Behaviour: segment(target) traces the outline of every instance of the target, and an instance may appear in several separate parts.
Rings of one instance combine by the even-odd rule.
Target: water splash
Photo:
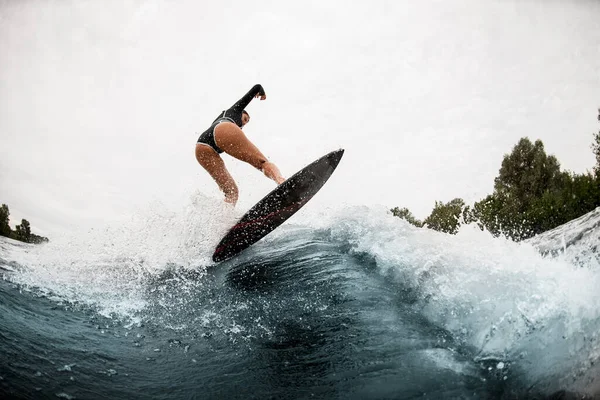
[[[209,198],[195,192],[190,198],[190,202],[177,212],[169,210],[159,203],[154,203],[139,211],[125,224],[95,228],[85,232],[72,233],[53,239],[50,243],[40,246],[27,247],[24,251],[15,250],[12,255],[14,262],[21,266],[20,272],[11,277],[15,282],[60,302],[79,302],[97,307],[103,315],[131,316],[145,306],[147,282],[172,268],[192,269],[202,272],[210,263],[210,255],[219,238],[238,216],[238,212],[223,204],[221,200]]]
[[[159,203],[137,213],[128,224],[56,240],[44,246],[14,248],[7,261],[20,264],[9,279],[59,302],[82,303],[97,308],[101,315],[126,317],[130,324],[145,323],[192,337],[205,337],[222,344],[254,346],[255,341],[306,335],[324,321],[299,320],[281,325],[292,312],[329,315],[343,302],[379,306],[377,323],[397,324],[397,316],[416,315],[421,328],[433,333],[444,350],[418,351],[416,361],[426,356],[439,368],[449,369],[466,376],[476,376],[484,371],[490,379],[510,385],[517,392],[539,390],[541,394],[564,388],[589,392],[591,385],[598,384],[592,368],[600,362],[600,295],[597,290],[600,280],[597,268],[583,268],[562,257],[546,258],[531,243],[517,243],[497,238],[470,225],[454,236],[415,227],[377,207],[339,207],[321,211],[307,209],[235,259],[207,272],[213,246],[241,213],[224,208],[222,202],[195,194],[180,212],[167,211]],[[363,323],[376,330],[371,316]],[[226,215],[219,221],[214,215]]]

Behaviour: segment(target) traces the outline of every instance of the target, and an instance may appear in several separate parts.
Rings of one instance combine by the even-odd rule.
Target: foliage
[[[0,208],[0,235],[3,236],[9,236],[11,231],[9,224],[9,218],[10,214],[8,206],[6,204],[2,204]]]
[[[517,211],[522,212],[527,209],[533,200],[540,197],[545,191],[554,189],[560,186],[560,165],[556,157],[546,155],[542,141],[538,139],[534,144],[527,138],[522,138],[513,149],[512,153],[505,155],[499,172],[499,176],[495,178],[494,187],[496,194],[510,201]]]
[[[457,198],[445,204],[437,201],[431,213],[421,224],[407,208],[395,208],[391,210],[394,215],[407,220],[415,225],[453,234],[457,232],[461,224],[477,223],[481,229],[485,229],[497,236],[502,235],[517,241],[525,239],[563,224],[593,210],[600,205],[600,131],[594,137],[592,148],[596,158],[594,173],[578,174],[560,170],[560,164],[555,156],[546,154],[542,140],[536,140],[533,144],[527,137],[520,139],[509,154],[505,154],[498,175],[494,181],[494,192],[470,207],[466,205],[462,199]]]
[[[30,222],[25,219],[22,219],[21,224],[16,226],[14,231],[10,229],[9,220],[10,213],[7,204],[3,204],[0,208],[0,235],[12,238],[13,239],[36,244],[47,242],[50,241],[45,237],[39,236],[31,232]]]
[[[562,173],[562,183],[560,189],[554,192],[548,192],[535,201],[532,205],[530,213],[530,218],[538,223],[538,231],[542,232],[563,224],[580,216],[594,209],[600,205],[600,183],[591,173],[578,175],[567,172]]]
[[[598,180],[590,174],[576,175],[569,172],[561,172],[559,163],[554,156],[547,156],[542,143],[539,139],[534,143],[523,137],[510,154],[505,155],[498,175],[495,179],[494,193],[474,205],[473,218],[478,221],[479,226],[486,229],[495,235],[504,235],[514,240],[519,241],[554,228],[588,212],[600,205]]]
[[[29,242],[31,235],[30,223],[26,220],[22,218],[21,224],[15,227],[15,231],[17,239],[25,242]]]
[[[390,212],[395,216],[404,219],[408,222],[415,226],[419,227],[423,227],[423,222],[422,222],[414,217],[414,215],[410,212],[408,208],[402,208],[396,207],[390,210]]]
[[[517,240],[521,238],[526,237],[531,230],[531,226],[528,224],[527,219],[515,212],[514,207],[514,203],[504,196],[499,194],[493,194],[474,204],[470,214],[470,221],[476,221],[480,228],[485,229],[496,236],[503,234],[511,237]]]
[[[461,218],[465,205],[463,199],[457,198],[445,204],[436,200],[434,208],[431,213],[423,222],[428,228],[447,233],[456,234],[460,226]]]
[[[474,204],[471,218],[478,221],[479,226],[486,229],[494,235],[504,235],[516,240],[522,240],[541,232],[535,213],[539,214],[541,204],[540,199],[544,198],[549,208],[555,206],[548,203],[554,200],[553,195],[559,189],[563,180],[558,160],[553,156],[546,155],[543,143],[538,139],[534,144],[527,138],[522,138],[514,147],[511,153],[504,156],[498,176],[494,179],[494,193]]]
[[[598,133],[594,134],[593,138],[594,140],[592,145],[592,149],[595,156],[596,162],[596,164],[594,168],[596,179],[600,179],[600,130]],[[598,109],[598,121],[600,121],[600,109]]]

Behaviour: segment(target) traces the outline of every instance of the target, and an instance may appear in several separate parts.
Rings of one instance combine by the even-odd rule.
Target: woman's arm
[[[260,97],[262,101],[267,98],[264,89],[260,84],[257,84],[252,87],[248,93],[247,93],[230,108],[231,112],[241,113],[254,97]]]

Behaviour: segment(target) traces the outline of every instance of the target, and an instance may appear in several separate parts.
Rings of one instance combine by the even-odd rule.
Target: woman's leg
[[[253,143],[249,140],[238,126],[229,122],[223,122],[216,126],[214,130],[215,141],[218,147],[231,156],[248,163],[260,170],[268,177],[279,184],[283,183],[285,180],[276,165],[268,161],[267,159]]]
[[[198,143],[196,146],[195,152],[196,158],[199,163],[211,176],[217,183],[220,189],[225,195],[225,202],[235,205],[238,199],[238,187],[228,171],[222,159],[214,149],[207,145]]]

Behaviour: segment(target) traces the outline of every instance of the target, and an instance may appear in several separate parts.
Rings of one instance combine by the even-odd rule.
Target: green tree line
[[[45,237],[39,236],[31,232],[30,223],[26,219],[22,219],[21,224],[15,226],[15,230],[11,230],[9,223],[10,212],[9,208],[5,203],[0,208],[0,235],[24,242],[37,244],[50,241]]]
[[[528,137],[521,138],[509,154],[505,154],[498,175],[495,179],[493,193],[471,206],[466,204],[460,197],[445,203],[437,200],[430,215],[422,221],[416,219],[409,209],[396,207],[390,210],[393,215],[404,219],[413,225],[453,234],[457,233],[461,225],[473,223],[497,236],[503,235],[516,241],[523,240],[561,225],[593,210],[600,205],[600,131],[593,134],[592,150],[597,160],[592,172],[577,174],[567,171],[561,171],[559,162],[555,156],[546,154],[542,140],[537,140],[532,143]],[[600,108],[598,118],[600,122]]]

